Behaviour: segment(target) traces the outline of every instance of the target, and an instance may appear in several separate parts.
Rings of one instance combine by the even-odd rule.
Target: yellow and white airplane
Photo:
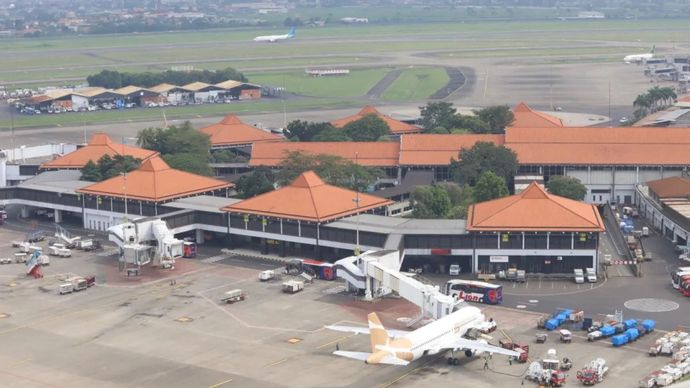
[[[449,364],[457,365],[459,361],[455,356],[455,351],[464,351],[465,355],[469,357],[486,352],[518,357],[520,352],[502,348],[488,344],[484,339],[470,339],[465,337],[470,330],[485,327],[486,323],[484,316],[478,308],[471,306],[465,306],[444,317],[413,331],[386,330],[376,314],[371,312],[368,316],[368,328],[334,325],[325,327],[331,330],[370,335],[371,353],[336,350],[333,354],[344,357],[363,361],[368,364],[382,364],[405,365],[426,355],[433,355],[443,351],[450,351],[451,355],[448,360]]]

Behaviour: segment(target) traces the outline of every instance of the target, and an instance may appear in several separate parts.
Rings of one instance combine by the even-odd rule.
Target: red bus
[[[690,297],[690,275],[685,275],[687,276],[683,276],[680,280],[679,290],[684,296],[689,297]]]
[[[447,282],[445,290],[446,294],[466,301],[489,304],[498,304],[502,303],[502,285],[485,282],[470,280],[463,280],[455,279]]]

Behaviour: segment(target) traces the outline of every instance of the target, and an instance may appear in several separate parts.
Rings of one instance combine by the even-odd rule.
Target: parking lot
[[[0,335],[3,345],[0,352],[0,385],[16,387],[46,386],[209,386],[265,387],[270,386],[427,386],[454,385],[461,377],[463,385],[479,387],[520,385],[528,364],[508,364],[506,358],[494,356],[485,371],[482,357],[464,358],[458,367],[447,366],[444,353],[424,358],[406,367],[369,365],[333,356],[336,346],[343,350],[366,351],[369,346],[369,337],[347,335],[322,329],[327,324],[363,325],[367,313],[377,310],[386,328],[406,329],[398,319],[417,315],[416,307],[397,297],[366,303],[342,293],[343,283],[319,281],[306,285],[304,292],[291,295],[280,292],[280,282],[261,283],[256,279],[260,270],[276,266],[267,261],[255,261],[249,257],[233,256],[210,260],[213,248],[204,248],[199,259],[178,261],[173,271],[146,269],[140,278],[127,278],[118,272],[112,247],[95,253],[75,252],[71,258],[52,258],[50,266],[44,268],[44,278],[36,280],[24,277],[25,267],[20,264],[0,265]],[[652,336],[622,348],[612,348],[609,341],[587,343],[578,332],[572,344],[559,344],[552,332],[546,344],[534,344],[536,313],[501,307],[485,308],[485,314],[499,321],[499,330],[493,334],[495,344],[505,334],[514,340],[528,342],[533,360],[544,356],[548,348],[556,348],[559,357],[570,357],[577,369],[595,357],[604,357],[611,367],[610,376],[601,386],[634,386],[640,377],[667,362],[666,358],[649,358],[645,353]],[[81,292],[59,296],[57,289],[60,279],[70,274],[96,274],[97,285]],[[240,288],[247,294],[246,300],[228,305],[219,303],[224,291]],[[13,252],[9,241],[22,237],[23,233],[0,229],[1,252]],[[575,370],[569,372],[568,381],[574,381]]]

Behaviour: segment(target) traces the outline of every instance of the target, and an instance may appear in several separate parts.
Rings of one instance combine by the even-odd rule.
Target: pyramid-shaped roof
[[[361,109],[358,113],[338,120],[331,121],[332,125],[337,128],[341,128],[349,123],[360,119],[369,114],[374,114],[388,124],[391,134],[417,133],[422,131],[419,127],[394,119],[387,115],[381,113],[374,106],[367,105]]]
[[[467,231],[555,231],[600,232],[606,229],[596,206],[547,193],[544,189],[533,181],[522,193],[507,197],[471,205],[468,210]]]
[[[233,187],[231,183],[174,169],[157,156],[143,162],[139,168],[126,174],[126,178],[121,175],[88,186],[76,191],[82,193],[96,195],[133,199],[157,202]]]
[[[260,142],[270,142],[283,140],[282,137],[243,123],[238,117],[233,114],[229,114],[222,119],[219,123],[201,129],[200,131],[206,134],[210,137],[211,143],[213,147],[231,147],[244,146]]]
[[[265,216],[316,222],[324,222],[388,205],[394,202],[389,200],[371,195],[359,193],[359,208],[355,200],[358,194],[354,191],[326,184],[312,171],[302,173],[289,185],[273,191],[224,207],[222,210],[229,212],[260,215]]]
[[[126,155],[131,156],[137,159],[145,160],[157,154],[157,152],[136,147],[113,142],[105,133],[95,133],[91,138],[87,145],[67,154],[42,164],[40,168],[47,169],[71,169],[82,168],[90,161],[97,162],[102,156],[107,155],[111,156],[120,155]]]
[[[564,125],[561,119],[544,113],[535,111],[522,101],[513,110],[514,120],[509,127],[516,127],[520,128],[522,127],[533,128],[556,127],[563,127]]]

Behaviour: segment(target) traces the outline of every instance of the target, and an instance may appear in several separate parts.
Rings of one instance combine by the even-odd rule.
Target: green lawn
[[[434,67],[410,68],[402,72],[398,78],[386,89],[382,96],[384,100],[405,101],[414,101],[426,99],[449,82],[449,78],[444,68]]]
[[[355,97],[365,95],[367,91],[385,76],[393,68],[373,68],[371,69],[359,69],[352,70],[350,74],[346,76],[320,77],[312,77],[308,76],[302,71],[292,71],[284,73],[258,73],[249,76],[250,81],[258,84],[279,87],[285,87],[288,92],[306,96],[317,97]]]
[[[175,119],[187,119],[199,117],[224,115],[231,113],[258,113],[283,111],[283,101],[276,99],[266,99],[261,101],[234,102],[230,104],[213,104],[177,107],[171,107],[163,109],[157,108],[143,108],[124,110],[112,110],[78,113],[46,114],[33,116],[23,115],[14,115],[14,128],[69,126],[87,124],[95,124],[132,121],[151,121],[158,120],[163,121],[163,113],[168,120]],[[341,108],[361,106],[361,102],[356,100],[320,98],[321,99],[285,100],[285,110],[292,111]],[[11,123],[9,119],[0,120],[0,131],[9,131]]]

